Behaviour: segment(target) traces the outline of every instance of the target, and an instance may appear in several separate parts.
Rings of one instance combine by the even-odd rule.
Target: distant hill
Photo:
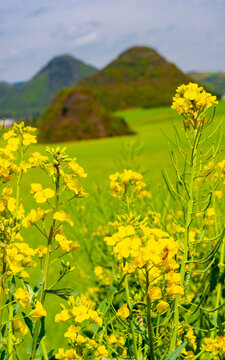
[[[133,47],[122,54],[102,70],[97,72],[83,80],[75,87],[62,90],[41,117],[39,123],[39,128],[40,132],[39,137],[39,141],[64,141],[127,134],[132,132],[123,120],[112,116],[110,112],[121,109],[139,107],[149,107],[166,105],[171,104],[171,100],[177,86],[181,84],[191,81],[191,78],[178,69],[175,65],[168,62],[153,49],[146,47]]]
[[[91,66],[86,64],[81,61],[74,58],[71,56],[66,55],[57,57],[52,60],[35,76],[29,81],[25,83],[17,83],[13,85],[9,85],[5,83],[0,83],[0,118],[5,117],[12,117],[16,118],[37,116],[42,113],[45,108],[49,105],[53,96],[60,90],[65,87],[73,86],[82,79],[94,73],[97,70]]]
[[[136,107],[152,107],[166,105],[170,104],[173,95],[177,86],[183,83],[188,83],[192,79],[186,75],[173,64],[169,62],[153,49],[148,47],[133,47],[124,52],[116,59],[108,65],[102,70],[97,72],[79,83],[92,89],[94,93],[102,104],[111,110],[115,110]]]
[[[110,114],[94,95],[92,91],[87,88],[78,85],[72,88],[67,88],[59,92],[57,96],[50,107],[48,107],[40,118],[38,123],[39,131],[38,141],[43,142],[50,142],[71,141],[85,139],[96,138],[120,135],[130,134],[134,133],[129,128],[123,119],[114,116]]]
[[[200,83],[204,86],[208,88],[209,90],[210,91],[221,96],[224,95],[225,95],[225,73],[217,72],[219,73],[206,72],[208,73],[205,73],[193,72],[188,74],[196,81]]]

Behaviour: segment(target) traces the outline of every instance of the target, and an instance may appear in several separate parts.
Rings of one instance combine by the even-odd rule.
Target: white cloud
[[[95,32],[91,32],[93,33],[90,33],[86,35],[79,37],[73,41],[71,45],[78,46],[82,46],[93,42],[97,38],[97,34]]]

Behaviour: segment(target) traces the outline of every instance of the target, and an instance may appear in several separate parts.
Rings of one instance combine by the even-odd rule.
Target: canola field
[[[34,129],[20,124],[2,135],[4,139],[0,153],[1,192],[0,199],[1,223],[1,256],[0,319],[1,327],[0,360],[65,359],[137,359],[164,360],[187,359],[223,359],[225,355],[224,277],[225,273],[224,184],[225,180],[224,137],[225,124],[222,120],[225,113],[225,102],[217,103],[215,98],[194,84],[178,87],[172,108],[134,109],[117,113],[124,117],[136,134],[131,136],[62,144],[51,144],[47,150],[45,145],[36,144]],[[214,105],[217,110],[213,117]]]

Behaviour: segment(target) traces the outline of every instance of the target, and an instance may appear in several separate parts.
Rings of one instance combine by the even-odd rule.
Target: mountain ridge
[[[170,104],[173,95],[177,86],[182,83],[191,81],[191,78],[176,67],[173,63],[169,62],[154,49],[144,46],[135,46],[123,52],[103,69],[83,80],[79,84],[87,86],[93,90],[100,102],[113,111],[133,107],[150,107],[166,105]]]
[[[83,80],[73,87],[64,89],[57,94],[52,103],[44,112],[41,116],[39,122],[39,141],[67,141],[106,136],[110,136],[128,134],[131,132],[129,128],[122,119],[112,118],[111,113],[116,110],[133,107],[147,107],[170,104],[175,91],[176,87],[182,83],[191,81],[191,78],[182,73],[175,65],[170,63],[153,49],[146,47],[133,47],[122,53],[102,70],[95,73]],[[102,132],[98,129],[104,128]],[[98,126],[93,126],[94,122]]]
[[[49,105],[52,99],[58,91],[65,87],[73,86],[85,77],[90,75],[96,71],[97,69],[69,55],[61,55],[52,59],[43,67],[27,82],[19,86],[6,84],[5,82],[0,82],[0,117],[13,117],[17,118],[24,117],[35,117],[41,114],[45,108]]]

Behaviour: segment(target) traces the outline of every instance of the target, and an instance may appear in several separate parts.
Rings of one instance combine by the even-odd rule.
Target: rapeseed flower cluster
[[[75,298],[71,296],[67,303],[67,307],[61,304],[62,310],[60,313],[55,316],[55,322],[65,322],[68,326],[67,330],[64,335],[67,340],[70,349],[66,350],[66,351],[62,348],[60,348],[56,356],[56,359],[82,359],[86,356],[93,359],[99,360],[108,356],[108,352],[106,349],[104,344],[99,344],[96,339],[93,338],[94,332],[93,334],[90,327],[89,332],[83,332],[83,329],[87,329],[92,324],[97,324],[100,328],[103,322],[97,311],[93,310],[94,303],[84,296]],[[69,357],[71,353],[71,357]]]
[[[180,285],[180,274],[175,272],[179,267],[175,259],[179,246],[177,242],[167,233],[158,228],[151,228],[142,224],[137,228],[132,225],[120,225],[117,230],[111,237],[105,237],[105,240],[109,246],[112,246],[112,250],[121,264],[121,269],[123,273],[134,273],[138,270],[146,268],[149,272],[150,284],[148,292],[149,296],[152,300],[157,300],[161,299],[162,295],[161,289],[156,284],[163,277],[166,282],[166,291],[167,295],[173,297],[180,294],[183,295],[183,290]]]
[[[211,94],[205,91],[203,87],[199,87],[198,84],[192,83],[187,84],[189,85],[182,85],[177,88],[175,96],[173,98],[172,109],[174,109],[181,115],[185,118],[184,126],[186,130],[192,126],[195,130],[198,126],[202,127],[205,125],[206,119],[202,114],[213,105],[218,104],[217,98]]]
[[[225,356],[225,337],[223,336],[216,336],[216,338],[205,338],[204,340],[205,344],[202,345],[202,349],[210,353],[216,358],[218,358],[218,356]]]
[[[144,198],[145,197],[151,199],[151,194],[146,190],[144,190],[146,186],[146,185],[143,181],[143,177],[140,173],[130,170],[125,169],[122,173],[117,172],[114,174],[110,175],[110,188],[112,191],[111,195],[120,199],[120,200],[125,199],[125,197],[128,191],[130,191],[140,198]]]

